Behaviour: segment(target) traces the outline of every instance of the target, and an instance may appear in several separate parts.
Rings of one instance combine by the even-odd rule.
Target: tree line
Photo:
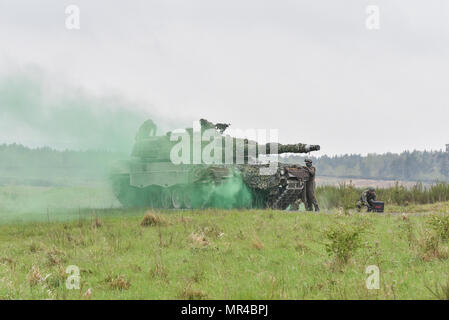
[[[16,144],[8,145],[4,144],[0,146],[0,184],[20,184],[46,186],[47,185],[68,185],[88,183],[103,181],[107,176],[109,164],[115,160],[128,157],[125,154],[100,150],[77,151],[69,150],[55,150],[48,147],[36,148],[32,149],[22,145]]]
[[[2,144],[0,148],[0,184],[14,183],[35,184],[71,184],[81,182],[89,182],[103,180],[107,175],[109,165],[119,159],[125,159],[129,156],[123,153],[100,150],[77,151],[69,150],[55,150],[49,147],[31,148],[17,144]],[[400,154],[387,153],[383,154],[371,154],[364,156],[354,154],[350,155],[311,157],[317,169],[318,175],[336,177],[393,180],[430,182],[441,181],[449,181],[449,153],[441,151],[407,151]],[[303,164],[306,156],[290,155],[280,159],[288,163]]]
[[[382,154],[370,154],[363,156],[357,154],[333,156],[311,157],[317,169],[317,174],[324,176],[354,178],[395,180],[432,182],[439,181],[449,181],[449,153],[441,151],[406,151],[399,154],[390,153]],[[302,163],[306,157],[297,155],[293,155],[286,158],[289,163]]]

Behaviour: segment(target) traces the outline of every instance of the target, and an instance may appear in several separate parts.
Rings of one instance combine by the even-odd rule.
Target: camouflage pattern
[[[320,150],[320,146],[318,145],[312,145],[297,143],[299,144],[288,144],[284,145],[276,143],[272,143],[267,145],[267,153],[271,153],[272,148],[277,146],[278,152],[279,153],[307,153],[312,151],[316,151]]]
[[[295,202],[290,205],[289,209],[292,211],[298,211],[300,207],[300,206],[303,202],[303,199],[300,198],[295,201]]]
[[[170,152],[174,146],[178,144],[178,141],[170,141],[170,133],[164,136],[149,136],[151,124],[144,125],[140,128],[131,154],[133,157],[151,159],[151,161],[159,161],[170,162]],[[253,159],[249,158],[251,154],[250,149],[254,150],[254,154],[257,158],[261,154],[305,153],[320,149],[320,145],[311,145],[299,143],[297,144],[289,144],[269,143],[265,145],[259,145],[257,142],[245,139],[232,138],[232,148],[233,162],[238,164],[237,157],[237,148],[241,148],[243,152],[242,163],[250,163]],[[226,139],[222,140],[222,154],[221,159],[224,164],[226,157]],[[208,141],[200,141],[202,150],[211,142]],[[190,144],[192,149],[194,144],[193,139]],[[191,149],[190,155],[193,156],[193,150]],[[187,131],[192,131],[189,127]]]
[[[136,206],[140,207],[144,206],[168,208],[192,208],[192,199],[201,197],[205,185],[212,187],[239,176],[244,185],[251,193],[252,207],[265,208],[269,207],[283,210],[299,199],[305,199],[305,186],[310,174],[305,168],[301,166],[278,163],[273,173],[267,175],[261,174],[261,169],[273,168],[270,164],[262,164],[246,161],[242,164],[235,161],[235,156],[233,163],[211,165],[207,164],[173,164],[170,159],[171,148],[179,142],[170,140],[170,132],[162,136],[155,136],[156,127],[152,121],[148,120],[139,129],[130,159],[115,163],[111,174],[111,178],[115,195],[124,206],[131,207]],[[260,153],[304,153],[320,149],[319,145],[295,144],[282,145],[277,143],[259,146],[256,142],[245,139],[233,138],[234,151],[237,143],[243,143],[245,157],[247,161],[249,147],[256,148],[256,156]],[[201,118],[201,130],[214,129],[221,134],[230,125],[226,124],[214,124]],[[193,128],[187,128],[186,132],[192,132]],[[200,147],[204,146],[210,142],[204,142]],[[201,193],[199,197],[197,193],[193,195],[196,191]]]
[[[363,207],[367,207],[369,212],[370,211],[373,206],[372,201],[376,201],[376,195],[374,191],[370,191],[374,189],[375,188],[370,187],[370,188],[362,192],[360,199],[357,201],[356,206],[356,207],[359,212],[362,208]]]
[[[215,129],[219,131],[221,135],[230,125],[231,124],[219,123],[213,124],[213,123],[208,121],[205,119],[200,119],[200,123],[202,130],[213,129]]]

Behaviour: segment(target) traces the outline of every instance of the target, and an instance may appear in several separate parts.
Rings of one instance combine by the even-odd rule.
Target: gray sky
[[[281,143],[303,142],[322,145],[321,154],[400,152],[407,149],[441,149],[449,140],[449,40],[449,1],[443,0],[383,0],[325,0],[294,1],[290,0],[134,0],[122,1],[0,0],[0,75],[20,72],[31,66],[38,68],[56,83],[63,82],[79,87],[93,95],[116,94],[131,102],[126,108],[139,108],[173,123],[190,124],[193,120],[203,117],[215,122],[230,122],[234,128],[279,128]],[[70,4],[78,5],[81,11],[81,30],[66,30],[65,25],[65,7]],[[368,30],[365,25],[367,5],[377,5],[380,10],[380,30]],[[6,131],[4,122],[0,134],[11,137],[11,132],[21,141],[27,141],[25,135],[39,136],[28,129]]]

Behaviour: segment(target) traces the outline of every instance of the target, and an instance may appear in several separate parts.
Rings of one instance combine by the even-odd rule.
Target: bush
[[[427,221],[428,226],[435,231],[437,235],[442,239],[440,240],[448,240],[449,238],[449,214],[441,215],[437,215],[436,214],[429,216],[429,217]]]
[[[365,224],[358,224],[352,225],[344,223],[338,223],[325,230],[325,236],[329,242],[325,244],[326,250],[329,255],[334,257],[337,263],[342,264],[346,264],[357,249],[363,246],[362,237],[365,230]]]
[[[431,261],[437,259],[443,260],[447,259],[449,255],[448,248],[442,245],[440,241],[440,237],[434,232],[427,230],[425,230],[423,235],[417,241],[417,245],[421,259],[425,261]]]
[[[161,216],[150,212],[147,212],[144,217],[140,224],[142,226],[157,226],[164,225],[166,224],[166,220]]]
[[[387,188],[378,188],[376,192],[378,200],[383,201],[387,204],[393,205],[428,204],[445,201],[449,201],[449,183],[436,183],[425,188],[422,183],[418,183],[412,187],[408,188],[396,182],[395,186]],[[318,186],[316,190],[318,200],[324,208],[342,208],[346,211],[348,209],[354,208],[357,201],[360,198],[361,194],[366,188],[357,188],[351,183],[342,183],[337,186]]]

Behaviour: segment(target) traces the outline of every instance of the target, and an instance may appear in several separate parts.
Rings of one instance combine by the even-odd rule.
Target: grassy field
[[[105,210],[82,210],[68,221],[11,223],[0,225],[0,298],[5,299],[419,299],[449,298],[449,219],[447,215],[434,215],[430,213],[420,215],[349,213],[335,211],[316,214],[311,213],[262,210],[221,210],[146,212],[142,210],[109,209]],[[366,289],[366,267],[374,264],[380,268],[380,288],[370,290]],[[80,289],[67,290],[66,285],[66,269],[70,264],[80,268]],[[441,204],[447,212],[449,203]],[[421,211],[433,210],[422,206]]]
[[[65,187],[40,187],[10,186],[0,187],[0,299],[419,299],[449,299],[449,202],[436,202],[432,199],[445,194],[447,186],[427,190],[392,188],[378,192],[388,200],[385,214],[357,214],[351,205],[360,190],[344,186],[318,188],[320,202],[335,203],[336,208],[325,210],[319,214],[294,211],[252,210],[216,210],[154,211],[121,209],[109,190],[103,186]],[[366,289],[366,267],[374,265],[380,269],[380,289]],[[66,288],[68,266],[77,266],[80,271],[80,288],[71,290]],[[434,203],[422,204],[405,200],[412,198],[419,199],[423,194]]]

